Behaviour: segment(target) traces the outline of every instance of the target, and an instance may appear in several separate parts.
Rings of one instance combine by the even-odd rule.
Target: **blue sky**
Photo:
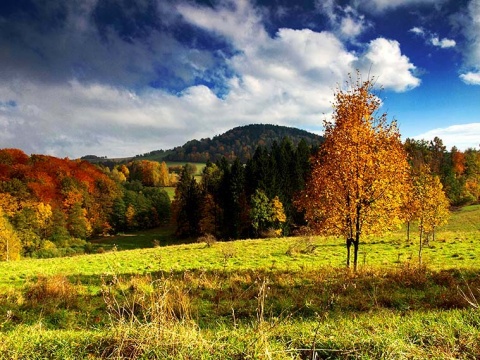
[[[154,150],[172,148],[194,138],[212,137],[237,126],[255,123],[268,123],[296,127],[321,134],[323,120],[331,115],[334,90],[348,79],[348,74],[360,70],[362,77],[374,76],[383,89],[379,93],[388,116],[398,121],[402,136],[429,139],[439,136],[447,147],[479,147],[480,140],[480,0],[181,0],[3,0],[0,4],[0,147],[18,147],[29,153],[42,153],[73,158],[88,154],[112,157],[130,156]]]

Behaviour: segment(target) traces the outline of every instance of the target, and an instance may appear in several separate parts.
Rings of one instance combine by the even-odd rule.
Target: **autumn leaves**
[[[395,122],[387,122],[386,114],[376,115],[382,102],[372,93],[373,81],[358,81],[347,90],[338,90],[335,96],[334,113],[331,121],[325,121],[325,141],[317,155],[313,159],[311,176],[307,182],[305,189],[298,198],[297,205],[304,210],[306,221],[317,233],[340,236],[346,239],[347,249],[347,266],[350,266],[350,251],[353,244],[353,268],[357,270],[359,245],[362,236],[369,234],[377,234],[399,225],[408,218],[420,219],[421,233],[430,232],[443,222],[448,211],[448,204],[438,179],[430,179],[428,174],[412,177],[405,150],[401,142],[399,132]],[[410,202],[411,206],[405,206]]]

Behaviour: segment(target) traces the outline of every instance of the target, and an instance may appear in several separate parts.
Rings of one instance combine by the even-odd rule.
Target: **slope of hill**
[[[241,162],[244,162],[252,156],[258,146],[263,146],[270,148],[275,141],[279,144],[284,137],[289,138],[296,147],[301,140],[305,140],[308,145],[317,146],[322,142],[323,138],[320,136],[300,129],[282,126],[265,124],[253,124],[234,128],[220,135],[210,138],[189,141],[183,145],[167,151],[161,150],[154,151],[141,155],[137,155],[135,159],[145,159],[161,161],[174,161],[205,162],[208,160],[215,162],[224,156],[228,159],[232,160],[238,157]]]

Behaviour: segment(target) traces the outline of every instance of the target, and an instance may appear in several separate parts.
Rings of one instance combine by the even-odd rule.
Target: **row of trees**
[[[312,150],[303,140],[295,148],[286,137],[279,145],[275,141],[269,151],[264,147],[258,147],[253,156],[244,166],[238,159],[231,163],[224,159],[215,163],[208,162],[203,171],[201,183],[197,182],[193,176],[184,171],[180,176],[172,206],[173,217],[177,227],[177,235],[187,237],[208,233],[224,239],[235,239],[256,236],[290,234],[301,220],[302,216],[293,205],[293,195],[303,188],[310,169],[309,158]]]
[[[162,177],[165,172],[166,165],[154,162],[140,161],[118,166],[111,171],[107,168],[101,168],[84,161],[61,159],[50,156],[36,155],[29,156],[17,149],[1,149],[0,154],[0,259],[15,259],[21,256],[51,256],[82,252],[88,247],[85,239],[114,232],[155,227],[170,220],[170,200],[166,192],[159,187],[162,183],[170,184],[175,177],[166,172],[168,176]]]
[[[353,266],[356,271],[358,260],[358,251],[361,239],[367,234],[380,234],[403,223],[418,219],[420,235],[419,258],[420,262],[424,234],[434,233],[436,227],[445,223],[448,216],[449,203],[446,197],[439,177],[432,172],[432,163],[428,163],[425,158],[410,157],[412,164],[408,163],[408,157],[395,122],[388,122],[386,114],[376,115],[382,101],[372,93],[373,82],[369,81],[363,82],[358,78],[356,83],[352,85],[346,90],[338,90],[335,97],[334,113],[331,121],[325,121],[325,141],[317,155],[313,158],[312,173],[297,201],[298,207],[303,210],[309,227],[322,234],[339,236],[346,239],[347,255],[347,266],[350,265],[351,246],[353,245]]]
[[[423,158],[416,153],[427,143],[410,140],[402,144],[396,122],[388,122],[386,114],[377,115],[381,101],[372,92],[372,81],[358,81],[346,90],[336,91],[333,119],[325,122],[325,140],[319,149],[312,149],[302,142],[295,149],[286,138],[280,144],[274,143],[270,150],[260,146],[244,167],[237,159],[231,165],[224,159],[215,164],[208,162],[200,183],[185,172],[181,174],[173,203],[173,213],[178,235],[191,237],[208,233],[228,240],[254,236],[271,236],[290,233],[297,228],[320,234],[341,236],[346,240],[348,266],[351,262],[351,249],[353,245],[353,267],[357,268],[359,247],[362,237],[369,234],[380,234],[406,223],[417,221],[420,234],[419,258],[420,262],[424,239],[434,234],[436,228],[447,221],[450,205],[443,189],[442,179],[447,180],[448,176],[441,177],[442,166],[436,164],[440,157],[435,151],[441,151],[444,158],[449,158],[444,148],[438,150],[439,140],[429,143]],[[459,151],[452,154],[455,181],[461,182],[459,176],[469,172],[460,170]]]
[[[402,224],[418,221],[420,234],[419,258],[421,258],[422,245],[448,217],[449,198],[452,205],[478,201],[480,194],[480,154],[475,149],[461,152],[454,148],[448,153],[439,138],[431,142],[408,140],[403,145],[395,122],[388,122],[385,114],[377,115],[381,100],[372,93],[372,82],[358,81],[346,90],[337,90],[333,119],[325,122],[325,142],[317,149],[300,140],[296,147],[286,138],[267,147],[259,146],[246,164],[224,158],[215,163],[207,162],[200,182],[195,179],[193,165],[184,166],[178,175],[169,170],[166,164],[147,160],[137,160],[108,169],[94,166],[85,161],[75,161],[40,155],[29,156],[16,149],[0,149],[0,251],[4,259],[13,259],[20,253],[30,255],[71,242],[82,245],[79,240],[106,233],[155,227],[167,222],[172,212],[178,237],[195,237],[206,233],[224,239],[287,235],[304,229],[317,233],[340,236],[346,239],[348,265],[353,245],[353,266],[357,266],[359,245],[364,234],[379,234]],[[175,196],[171,208],[168,195],[161,187],[176,185]]]
[[[404,145],[409,159],[409,162],[414,172],[418,173],[426,166],[433,175],[438,176],[443,186],[444,190],[452,205],[460,206],[465,204],[474,203],[480,200],[480,151],[471,148],[462,152],[455,147],[448,151],[440,138],[436,137],[433,141],[407,139]]]

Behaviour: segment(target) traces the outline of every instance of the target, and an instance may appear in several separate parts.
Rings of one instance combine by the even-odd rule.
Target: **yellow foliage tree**
[[[438,176],[432,175],[428,167],[423,166],[418,174],[414,176],[414,185],[413,198],[415,202],[414,207],[416,211],[415,216],[418,220],[419,234],[419,263],[422,264],[422,251],[424,240],[424,235],[434,234],[437,227],[447,223],[449,216],[449,202],[443,190],[443,187]]]
[[[286,216],[285,214],[283,205],[278,196],[276,196],[270,201],[271,211],[271,219],[277,236],[280,236],[282,233],[281,224],[285,223],[286,221]]]
[[[380,233],[399,225],[402,221],[402,206],[409,190],[410,179],[406,153],[400,139],[400,135],[395,122],[388,123],[386,114],[375,116],[382,102],[372,93],[373,81],[362,81],[358,78],[355,84],[351,84],[347,90],[338,90],[335,95],[334,110],[331,121],[325,121],[325,141],[312,161],[312,174],[297,202],[298,207],[303,210],[309,226],[317,233],[346,237],[347,250],[347,266],[350,266],[350,248],[354,246],[353,267],[357,269],[359,245],[362,235]]]
[[[170,176],[168,168],[165,162],[161,162],[160,164],[159,171],[159,183],[158,185],[163,187],[170,186]]]
[[[50,204],[44,204],[43,202],[39,202],[41,203],[36,204],[35,209],[37,226],[40,231],[42,231],[42,235],[45,239],[46,237],[46,233],[48,228],[49,228],[52,217],[53,214],[52,209]]]
[[[20,240],[17,236],[13,228],[6,217],[2,209],[0,207],[0,260],[7,261],[14,260],[18,260],[20,257],[21,248],[21,244]]]
[[[136,213],[135,209],[133,205],[129,204],[126,210],[125,214],[125,218],[127,226],[131,229],[136,227],[137,226],[136,219]]]
[[[0,210],[3,210],[4,215],[11,217],[21,208],[21,201],[17,198],[8,193],[0,193]]]

